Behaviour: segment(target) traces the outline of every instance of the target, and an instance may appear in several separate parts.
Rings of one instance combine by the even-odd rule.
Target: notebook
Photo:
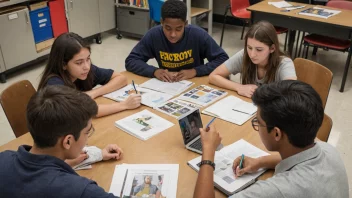
[[[183,100],[197,104],[202,106],[206,106],[227,95],[227,92],[220,90],[204,85],[201,85],[189,91],[184,93],[178,97],[178,99]]]
[[[252,103],[247,102],[238,98],[234,96],[228,96],[205,109],[201,112],[204,114],[219,118],[226,121],[239,125],[242,125],[252,117],[254,116],[257,110],[257,107]]]
[[[191,103],[176,99],[172,99],[172,100],[165,102],[165,103],[155,107],[155,109],[166,114],[175,118],[183,117],[183,116],[192,112],[200,107],[200,106]]]
[[[140,87],[141,87],[153,90],[160,92],[166,93],[174,96],[177,95],[178,95],[186,90],[194,84],[194,83],[190,81],[184,80],[177,82],[164,82],[159,80],[155,78],[153,78],[149,80],[140,85]]]
[[[173,126],[174,124],[154,114],[147,110],[143,110],[143,111],[137,113],[130,116],[124,118],[115,122],[115,126],[128,133],[131,135],[136,137],[142,140],[146,140],[163,131]]]
[[[148,197],[171,198],[176,198],[179,167],[179,164],[124,164],[116,166],[109,192],[114,194],[116,196],[123,198],[131,197],[135,198]],[[147,195],[144,190],[143,192],[145,182],[151,185]]]
[[[167,101],[173,97],[172,95],[164,93],[158,92],[148,89],[142,88],[137,85],[135,85],[137,90],[141,95],[142,99],[141,103],[152,108],[161,104]],[[126,100],[131,94],[136,93],[134,87],[130,84],[116,91],[103,95],[104,97],[120,102]]]
[[[269,154],[254,146],[246,141],[242,139],[234,143],[225,147],[219,151],[215,151],[215,157],[214,164],[215,162],[214,179],[214,186],[226,194],[229,195],[235,194],[255,182],[258,177],[266,171],[263,169],[259,169],[258,172],[250,174],[246,174],[236,179],[232,168],[233,160],[243,154],[253,158],[257,158],[263,156],[269,155]],[[187,162],[190,167],[198,172],[199,170],[199,165],[201,161],[202,156],[200,156]]]
[[[299,14],[304,15],[316,17],[323,18],[327,19],[328,18],[335,15],[339,14],[342,11],[326,9],[317,7],[312,7],[314,8],[309,8],[300,12],[299,13]]]

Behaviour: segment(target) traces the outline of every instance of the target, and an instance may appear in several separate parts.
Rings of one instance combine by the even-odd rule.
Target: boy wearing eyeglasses
[[[255,172],[260,168],[271,169],[275,169],[275,173],[273,177],[263,181],[259,181],[242,191],[231,196],[231,198],[258,197],[265,198],[282,197],[289,198],[294,197],[345,198],[349,198],[349,190],[346,172],[343,162],[337,150],[332,146],[324,142],[314,142],[315,138],[323,120],[324,115],[324,111],[320,97],[314,89],[309,85],[300,81],[286,80],[260,86],[254,93],[252,98],[253,102],[258,107],[257,116],[253,119],[252,124],[254,130],[258,131],[259,135],[267,150],[272,151],[277,151],[280,155],[272,155],[256,158],[244,157],[243,168],[239,168],[241,157],[236,158],[233,163],[233,170],[236,177],[240,177],[245,174]],[[194,194],[194,198],[211,198],[215,197],[213,185],[213,167],[205,163],[200,168],[197,182]],[[213,125],[208,132],[201,128],[201,134],[203,149],[203,153],[202,160],[207,160],[214,161],[214,154],[217,146],[222,139]]]
[[[93,181],[78,175],[64,160],[77,159],[87,143],[88,138],[94,131],[92,123],[92,118],[96,116],[98,109],[97,104],[87,94],[65,86],[48,86],[38,91],[29,101],[26,115],[28,128],[34,141],[33,146],[23,145],[19,147],[17,152],[13,151],[0,152],[0,193],[2,198],[25,197],[102,197],[116,197],[112,194],[107,193]],[[100,151],[100,160],[117,159],[121,158],[122,150],[115,145],[112,144]]]

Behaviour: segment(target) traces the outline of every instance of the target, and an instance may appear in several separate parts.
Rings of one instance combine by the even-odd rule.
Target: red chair
[[[347,60],[346,61],[342,80],[340,90],[340,92],[343,92],[344,90],[346,80],[350,63],[351,59],[352,51],[352,42],[349,40],[345,40],[329,37],[316,34],[310,34],[306,36],[305,36],[303,40],[303,42],[305,53],[305,58],[309,57],[308,56],[309,47],[312,46],[316,49],[318,48],[329,49],[344,52],[348,52]],[[329,1],[326,6],[330,7],[343,9],[348,10],[352,10],[352,2],[348,1],[339,1],[335,0],[337,1]],[[317,53],[314,49],[313,54]]]
[[[246,24],[250,24],[251,12],[246,9],[250,6],[249,0],[230,0],[230,5],[226,6],[224,15],[224,19],[221,37],[220,43],[220,47],[222,47],[222,45],[224,33],[227,17],[228,10],[231,9],[231,13],[233,17],[240,19],[243,23],[243,27],[241,37],[241,41],[243,38],[244,32]],[[286,46],[288,37],[287,35],[288,29],[280,27],[275,27],[277,35],[278,34],[286,33],[284,49],[285,52],[286,50]]]
[[[224,17],[224,21],[222,31],[221,39],[220,44],[220,48],[222,45],[223,37],[225,28],[228,10],[231,9],[231,13],[233,17],[240,19],[243,23],[243,27],[241,37],[241,41],[243,38],[244,30],[246,25],[250,23],[251,13],[251,12],[247,10],[247,6],[248,8],[250,5],[249,0],[230,0],[230,5],[226,6]]]

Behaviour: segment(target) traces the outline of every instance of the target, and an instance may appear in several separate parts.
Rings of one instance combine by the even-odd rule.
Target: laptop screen
[[[179,123],[181,131],[185,145],[186,145],[195,138],[200,135],[200,133],[199,128],[203,128],[203,126],[200,115],[199,109],[196,110],[187,116],[179,120]]]

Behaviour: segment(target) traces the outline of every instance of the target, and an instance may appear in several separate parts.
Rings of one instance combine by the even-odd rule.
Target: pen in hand
[[[242,169],[243,167],[244,158],[244,154],[242,154],[239,166],[239,169]]]
[[[207,132],[211,129],[209,127],[212,123],[212,121],[213,123],[216,118],[215,116],[206,126],[206,132]]]
[[[138,93],[135,86],[134,80],[132,80],[132,84],[134,89],[136,93],[137,95]]]

